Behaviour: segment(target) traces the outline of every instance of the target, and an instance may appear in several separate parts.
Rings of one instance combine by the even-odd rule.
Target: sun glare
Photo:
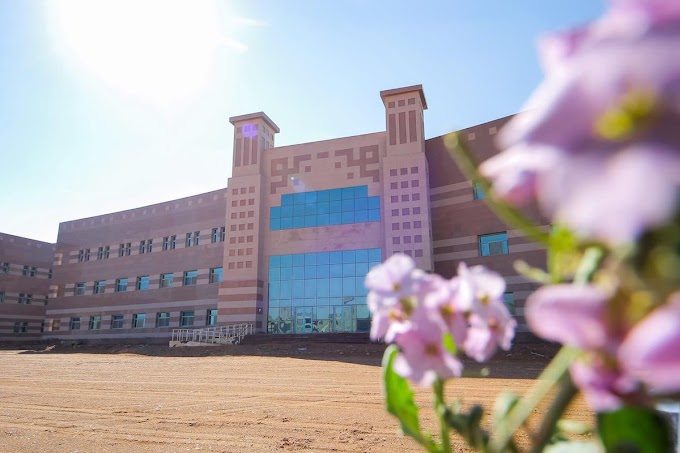
[[[127,95],[141,98],[166,109],[188,100],[199,93],[211,80],[217,48],[227,46],[238,51],[245,51],[245,45],[224,37],[220,32],[218,4],[212,0],[191,1],[177,0],[57,0],[48,4],[60,47],[72,58],[103,81]]]

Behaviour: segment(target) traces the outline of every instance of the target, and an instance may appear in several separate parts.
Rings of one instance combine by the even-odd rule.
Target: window
[[[143,313],[139,314],[133,314],[132,325],[133,328],[144,328],[145,326],[145,315],[146,314]]]
[[[28,276],[29,274],[29,266],[25,265],[24,264],[22,272],[22,276]]]
[[[99,248],[98,246],[97,259],[100,260],[104,259],[104,249],[101,245]]]
[[[148,239],[147,242],[147,247],[146,251],[147,253],[151,253],[152,251],[152,247],[153,241],[152,239]]]
[[[0,303],[4,303],[5,299],[5,293],[4,291],[0,291]]]
[[[14,333],[27,333],[28,326],[28,322],[24,321],[18,321],[14,323]]]
[[[127,290],[128,280],[127,278],[117,278],[116,281],[115,288],[115,292],[123,292]]]
[[[18,303],[21,304],[27,305],[31,304],[32,299],[32,295],[30,294],[19,293]]]
[[[173,273],[167,273],[163,274],[160,274],[160,286],[161,288],[165,288],[172,287],[174,278]]]
[[[191,247],[192,243],[192,233],[186,233],[185,246],[186,248]]]
[[[174,235],[172,236],[168,236],[163,238],[163,249],[164,251],[176,249],[176,236]]]
[[[80,330],[80,325],[81,321],[80,317],[72,317],[70,321],[70,330]]]
[[[125,244],[125,256],[130,256],[131,254],[131,242],[129,242]]]
[[[218,267],[216,268],[212,268],[210,271],[210,283],[218,283],[222,281],[223,279],[223,269],[222,267]]]
[[[120,244],[119,245],[119,257],[121,257],[125,256],[125,245],[126,244],[122,243]]]
[[[37,268],[35,267],[31,267],[30,269],[29,276],[31,277],[35,277],[37,274]]]
[[[85,283],[77,283],[75,287],[74,294],[74,295],[78,296],[85,295],[86,285]]]
[[[121,329],[123,328],[124,320],[124,316],[122,315],[113,315],[111,321],[111,328],[114,329]]]
[[[48,279],[52,279],[53,271],[52,269],[49,269],[48,274]]]
[[[156,327],[169,327],[170,316],[170,312],[158,312],[156,315]]]
[[[507,233],[506,232],[492,234],[479,236],[479,244],[481,256],[487,256],[504,254],[508,253]]]
[[[215,243],[219,241],[219,229],[217,228],[213,228],[212,231],[211,239],[211,243]]]
[[[473,196],[474,200],[481,200],[485,198],[486,196],[482,183],[481,183],[477,181],[473,182]]]
[[[90,250],[89,248],[87,249],[83,249],[79,250],[79,254],[78,259],[79,262],[85,262],[89,261],[90,255]]]
[[[207,310],[206,319],[206,325],[209,326],[215,326],[217,323],[217,316],[218,310],[216,309],[209,309]]]
[[[110,246],[105,246],[104,249],[104,259],[108,259],[110,256]]]
[[[139,254],[144,254],[146,251],[146,240],[142,240],[140,241],[139,250]]]
[[[149,289],[150,277],[148,276],[139,276],[137,279],[137,284],[136,288],[138,291],[143,290],[147,290]]]
[[[514,293],[512,292],[505,292],[503,295],[503,301],[510,314],[513,316],[516,314],[515,305]]]
[[[101,318],[100,314],[95,316],[91,316],[90,318],[89,325],[89,329],[92,330],[97,330],[101,329]]]
[[[199,245],[199,241],[200,231],[195,231],[194,233],[193,240],[193,244],[194,246],[198,246]]]
[[[6,274],[9,273],[10,265],[10,263],[8,262],[3,262],[2,267],[2,272]]]
[[[223,225],[220,229],[220,241],[223,242],[225,241],[226,235],[226,227],[224,226]]]
[[[180,327],[184,327],[193,326],[194,322],[194,311],[181,311],[180,314]]]
[[[94,284],[93,294],[104,294],[105,292],[106,284],[106,280],[102,280],[98,281],[95,281]]]
[[[281,195],[281,206],[274,206],[270,208],[270,227],[271,231],[312,227],[380,221],[380,196],[368,197],[368,186],[357,186],[325,190]]]
[[[188,271],[184,272],[184,278],[183,282],[184,286],[192,286],[197,284],[197,279],[198,271],[196,270],[191,270],[193,271]]]

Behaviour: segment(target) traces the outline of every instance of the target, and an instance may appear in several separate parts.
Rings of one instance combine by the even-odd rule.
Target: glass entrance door
[[[356,325],[356,306],[350,305],[338,305],[333,307],[333,313],[332,328],[334,332],[355,332],[356,330],[355,323]]]
[[[314,307],[295,307],[295,333],[312,333],[314,326]]]

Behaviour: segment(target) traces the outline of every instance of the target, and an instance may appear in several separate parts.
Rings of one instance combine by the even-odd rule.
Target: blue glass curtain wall
[[[346,224],[365,222],[380,222],[380,196],[368,197],[368,186],[359,186],[281,195],[281,206],[270,207],[270,227],[271,231],[299,228]]]
[[[382,257],[382,249],[361,249],[341,251],[269,256],[269,298],[268,333],[367,332],[370,328],[370,316],[366,302],[367,291],[364,285],[365,276],[372,267],[380,264]]]

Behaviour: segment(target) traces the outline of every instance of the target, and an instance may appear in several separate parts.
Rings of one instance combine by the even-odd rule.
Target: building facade
[[[420,268],[450,277],[455,274],[459,261],[485,265],[501,273],[508,282],[506,301],[524,331],[523,302],[535,286],[514,271],[513,262],[520,259],[539,266],[544,260],[544,252],[517,231],[508,230],[485,205],[482,192],[459,171],[446,145],[446,137],[424,138],[424,112],[428,106],[421,85],[380,92],[385,111],[385,131],[291,146],[274,146],[279,127],[263,112],[229,118],[234,128],[232,174],[225,189],[136,209],[61,224],[56,247],[43,338],[87,339],[167,338],[173,328],[191,328],[252,322],[258,332],[279,333],[367,332],[371,326],[363,280],[369,269],[396,252],[411,255]],[[457,132],[480,160],[497,153],[493,138],[509,117]]]
[[[0,341],[29,340],[36,340],[40,339],[44,329],[45,311],[48,304],[48,296],[52,273],[52,263],[55,250],[54,244],[34,240],[0,233]]]

